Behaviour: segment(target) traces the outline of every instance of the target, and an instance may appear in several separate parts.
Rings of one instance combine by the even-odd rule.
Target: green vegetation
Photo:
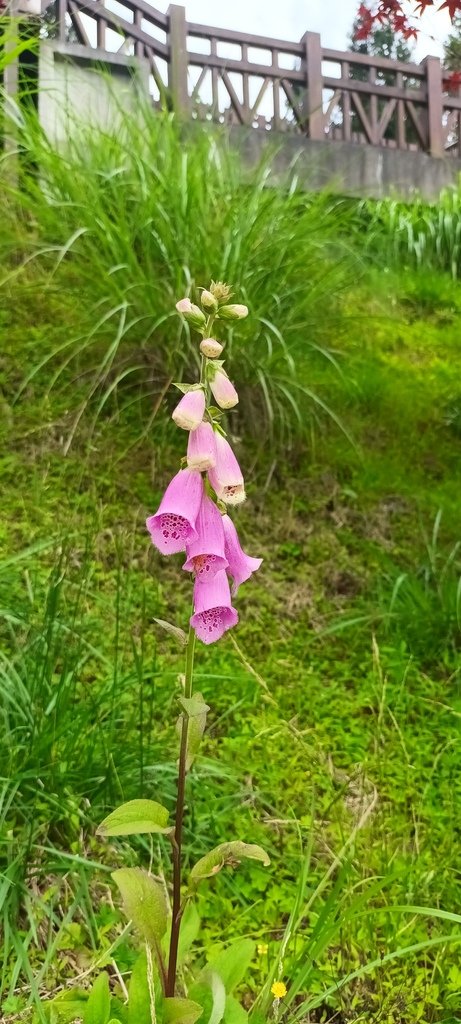
[[[185,368],[192,358],[187,332],[171,310],[177,297],[214,277],[229,280],[253,308],[237,350],[226,328],[228,366],[250,412],[228,416],[248,481],[248,501],[237,515],[248,552],[265,556],[261,573],[238,594],[239,630],[210,649],[199,647],[197,669],[201,693],[212,710],[201,756],[193,767],[186,845],[191,864],[231,834],[262,845],[272,857],[269,870],[253,863],[218,877],[199,896],[194,948],[204,961],[218,957],[222,944],[242,937],[255,940],[250,968],[236,990],[256,1021],[270,1017],[270,990],[282,944],[287,1020],[447,1024],[461,1018],[458,842],[461,592],[459,513],[461,416],[458,263],[459,195],[453,192],[450,233],[438,206],[405,208],[427,239],[418,256],[396,243],[394,204],[352,204],[327,195],[303,196],[294,187],[266,188],[268,165],[241,184],[233,157],[219,137],[198,133],[184,146],[174,121],[145,116],[141,125],[113,139],[79,132],[68,152],[54,154],[28,116],[20,138],[41,178],[25,175],[19,191],[2,171],[0,362],[2,515],[0,575],[0,795],[0,898],[5,956],[1,982],[4,1020],[50,1020],[38,999],[67,989],[85,995],[101,968],[108,968],[113,996],[122,998],[139,946],[124,924],[109,872],[142,861],[160,874],[170,852],[162,837],[135,843],[97,838],[96,825],[119,802],[144,795],[172,806],[176,773],[172,712],[183,666],[181,650],[153,618],[184,626],[189,614],[189,587],[175,560],[160,561],[143,528],[180,456],[169,420],[171,371],[181,353]],[[58,1021],[79,1019],[79,1007],[63,1000]],[[362,250],[366,216],[368,252]]]

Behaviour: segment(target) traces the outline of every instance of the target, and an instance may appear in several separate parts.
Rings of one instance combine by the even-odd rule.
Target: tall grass
[[[417,198],[410,202],[387,199],[377,201],[366,199],[358,204],[356,230],[362,246],[364,241],[367,251],[380,262],[386,262],[390,265],[446,271],[454,278],[459,278],[461,267],[461,187],[443,189],[437,202],[432,204]]]
[[[94,546],[76,537],[73,543],[41,545],[49,567],[37,568],[37,546],[27,554],[0,563],[0,868],[0,914],[4,935],[4,978],[0,980],[0,993],[7,979],[13,989],[19,972],[28,964],[27,949],[39,945],[34,913],[54,931],[70,908],[59,906],[60,896],[40,908],[39,890],[43,893],[56,873],[64,874],[72,865],[79,874],[82,849],[81,833],[95,812],[127,795],[135,796],[152,785],[152,763],[159,762],[155,772],[163,772],[157,728],[154,734],[154,705],[159,708],[155,640],[147,635],[146,603],[143,585],[134,595],[130,580],[126,543],[123,558],[114,541],[114,569],[101,590]],[[26,945],[16,941],[18,927],[31,931]],[[139,738],[126,749],[127,730]],[[83,904],[82,891],[70,916]],[[76,889],[84,884],[86,867]]]
[[[17,112],[26,165],[39,168],[38,174],[24,172],[19,189],[6,189],[4,201],[17,226],[13,237],[3,242],[7,266],[0,282],[5,297],[16,295],[20,280],[51,297],[59,289],[73,311],[72,329],[63,323],[62,344],[39,351],[27,379],[43,372],[51,386],[66,385],[72,395],[76,378],[83,387],[83,406],[99,413],[113,407],[115,396],[130,396],[141,386],[154,398],[154,408],[161,407],[173,367],[185,366],[195,358],[188,331],[171,312],[178,297],[208,284],[210,276],[230,282],[242,301],[248,300],[252,313],[240,334],[237,384],[252,397],[246,403],[255,435],[287,438],[309,426],[314,415],[329,413],[325,403],[312,387],[308,370],[309,358],[328,357],[336,341],[340,318],[338,296],[357,273],[359,260],[339,238],[339,225],[349,223],[351,214],[342,200],[326,194],[303,194],[297,187],[295,166],[282,187],[272,187],[271,158],[265,158],[254,170],[242,169],[240,157],[218,130],[196,126],[186,132],[171,114],[154,114],[150,106],[140,104],[136,119],[120,109],[116,136],[95,127],[73,124],[67,144],[58,150],[44,137],[33,111]],[[233,372],[233,332],[227,328],[229,371]]]
[[[457,659],[461,643],[461,542],[457,541],[447,552],[441,542],[440,533],[442,514],[440,509],[435,518],[431,535],[426,541],[425,556],[413,571],[401,572],[393,581],[392,591],[388,599],[387,627],[405,643],[412,654],[420,658],[425,666],[437,667],[446,660]]]

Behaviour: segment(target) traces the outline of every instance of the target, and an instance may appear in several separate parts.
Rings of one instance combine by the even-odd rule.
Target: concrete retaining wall
[[[461,172],[461,160],[448,158],[438,159],[424,153],[348,143],[310,140],[298,136],[237,127],[229,129],[231,142],[240,152],[244,166],[251,169],[269,147],[273,152],[273,182],[285,176],[289,167],[295,164],[301,187],[315,190],[327,186],[340,193],[355,196],[412,198],[416,195],[435,201],[443,187],[456,184]],[[104,130],[117,132],[121,109],[127,110],[135,116],[140,100],[149,101],[149,67],[147,61],[76,45],[48,41],[41,44],[39,67],[39,112],[42,125],[50,138],[61,145],[78,121],[95,124]]]
[[[329,187],[334,191],[352,196],[377,198],[394,196],[404,199],[409,199],[419,195],[430,201],[435,201],[444,187],[457,184],[461,173],[461,160],[450,158],[438,159],[423,153],[340,142],[322,142],[279,133],[278,138],[272,137],[273,133],[266,133],[255,130],[231,129],[231,137],[241,153],[244,164],[250,166],[259,160],[268,147],[274,149],[273,166],[275,175],[285,176],[289,166],[295,166],[301,186],[313,190]]]
[[[49,138],[57,145],[62,144],[79,122],[96,126],[105,131],[116,133],[121,119],[121,111],[129,111],[134,117],[141,98],[148,102],[149,96],[149,66],[147,61],[90,49],[84,46],[48,41],[41,43],[39,65],[39,98],[38,107],[41,124]]]

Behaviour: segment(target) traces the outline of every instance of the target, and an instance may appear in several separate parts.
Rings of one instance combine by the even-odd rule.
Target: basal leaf
[[[196,863],[191,872],[189,882],[190,886],[194,888],[204,879],[214,876],[226,865],[232,866],[244,859],[254,859],[262,862],[265,867],[270,863],[269,857],[261,847],[255,844],[247,844],[241,841],[233,841],[221,844],[208,853]]]
[[[155,801],[144,799],[138,799],[124,803],[105,818],[99,827],[98,832],[104,836],[114,836],[147,833],[166,833],[170,831],[168,824],[169,813],[167,809]]]
[[[194,901],[189,900],[182,918],[179,941],[178,958],[179,964],[182,964],[193,942],[197,939],[200,932],[201,920]]]
[[[222,1020],[224,1013],[226,1001],[226,994],[224,985],[222,980],[216,972],[207,966],[201,973],[197,982],[193,985],[189,991],[189,996],[203,1007],[203,1015],[199,1024],[219,1024]]]
[[[250,939],[243,938],[237,940],[209,960],[211,968],[218,973],[222,980],[227,994],[231,994],[244,978],[248,970],[255,953],[255,943]]]
[[[149,987],[147,974],[148,966],[146,954],[142,953],[135,962],[132,972],[129,985],[128,1014],[128,1024],[151,1024],[152,1020],[151,1016]]]
[[[122,868],[113,872],[112,876],[120,891],[127,917],[131,919],[142,936],[148,943],[151,948],[157,951],[167,926],[167,904],[164,888],[141,868]]]
[[[83,1020],[84,1024],[108,1024],[110,1016],[110,1007],[111,1003],[108,973],[102,972],[96,979],[92,987],[87,1003],[83,1012]]]
[[[192,1000],[178,997],[173,997],[169,998],[165,998],[163,1002],[163,1024],[194,1024],[202,1014],[203,1010],[202,1006]]]
[[[225,1012],[223,1019],[223,1024],[247,1024],[248,1020],[248,1014],[236,998],[232,996],[228,996],[226,1000]]]

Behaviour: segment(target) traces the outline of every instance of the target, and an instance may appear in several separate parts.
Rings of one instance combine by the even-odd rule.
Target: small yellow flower
[[[258,955],[263,956],[267,954],[268,950],[268,945],[269,944],[261,942],[263,943],[258,943],[257,948]]]
[[[286,996],[287,992],[287,989],[283,981],[278,981],[274,982],[271,988],[271,992],[275,998],[280,999]]]

